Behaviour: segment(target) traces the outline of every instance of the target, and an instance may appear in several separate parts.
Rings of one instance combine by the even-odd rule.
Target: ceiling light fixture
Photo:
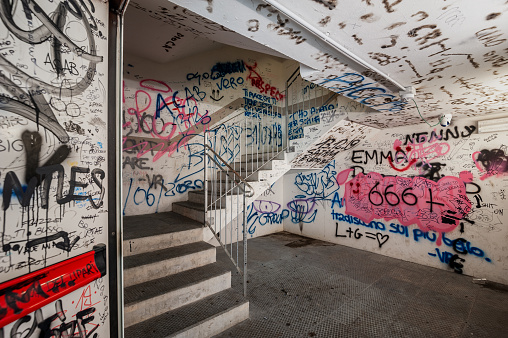
[[[495,119],[478,121],[478,133],[490,133],[495,132],[508,131],[508,118],[497,118],[499,119]]]

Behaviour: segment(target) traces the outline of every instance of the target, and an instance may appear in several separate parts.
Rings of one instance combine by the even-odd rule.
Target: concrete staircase
[[[172,212],[124,217],[124,306],[125,338],[148,337],[210,337],[225,330],[249,317],[249,303],[244,297],[231,289],[231,271],[217,265],[215,247],[203,241],[203,224]]]
[[[256,200],[267,188],[281,177],[290,167],[285,159],[285,153],[281,152],[271,160],[267,161],[267,157],[260,153],[257,157],[246,159],[243,155],[241,161],[230,163],[231,167],[254,188],[254,196],[247,198],[246,204],[249,204]],[[172,207],[174,212],[203,223],[204,221],[204,212],[205,194],[204,190],[189,191],[187,201],[173,203]],[[242,198],[242,191],[230,180],[226,181],[226,175],[223,173],[215,180],[217,192],[225,193],[226,191],[231,190],[233,195]],[[221,205],[236,205],[236,201],[231,202],[232,195],[221,198]],[[212,184],[209,180],[208,189],[208,200],[210,204],[212,190]],[[226,225],[222,223],[222,228]]]

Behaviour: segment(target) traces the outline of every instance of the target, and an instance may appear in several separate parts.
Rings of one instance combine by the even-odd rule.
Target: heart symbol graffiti
[[[389,235],[384,235],[381,233],[377,233],[376,236],[379,246],[380,247],[389,239]]]

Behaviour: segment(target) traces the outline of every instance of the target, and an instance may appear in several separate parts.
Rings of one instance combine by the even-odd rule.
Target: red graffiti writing
[[[264,81],[260,75],[256,70],[257,66],[257,62],[252,66],[245,64],[245,65],[249,71],[249,73],[246,79],[251,81],[251,85],[259,89],[260,93],[269,95],[277,100],[281,100],[286,96],[281,93],[277,88],[272,86]]]
[[[94,246],[94,250],[31,273],[22,276],[4,283],[0,285],[0,328],[62,297],[67,294],[88,284],[106,274],[106,249],[105,245]]]
[[[446,155],[450,150],[450,145],[445,142],[438,142],[425,146],[424,143],[417,143],[406,145],[403,149],[401,140],[395,140],[393,147],[395,151],[393,158],[388,157],[388,162],[393,169],[399,172],[405,171],[411,168],[415,169],[414,165],[419,161],[426,163],[428,163],[437,158]],[[399,169],[396,164],[406,163],[406,165]]]

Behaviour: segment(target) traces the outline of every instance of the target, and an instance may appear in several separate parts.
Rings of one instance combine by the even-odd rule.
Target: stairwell
[[[231,289],[231,271],[216,264],[216,247],[203,241],[203,224],[173,212],[124,217],[124,307],[125,337],[130,338],[146,336],[153,337],[210,337],[225,330],[249,317],[249,302],[241,295]]]
[[[129,338],[149,335],[155,337],[207,337],[215,335],[249,318],[249,301],[231,288],[231,270],[216,263],[216,246],[221,245],[244,278],[244,295],[246,295],[246,265],[242,273],[240,266],[247,263],[245,250],[243,260],[239,259],[239,248],[237,243],[235,261],[233,243],[241,242],[246,206],[254,201],[268,188],[288,171],[299,157],[318,140],[323,137],[332,126],[344,118],[344,114],[337,114],[325,121],[321,112],[322,121],[315,125],[305,127],[302,139],[289,142],[285,138],[287,121],[279,111],[279,107],[270,107],[251,115],[244,114],[244,107],[238,99],[220,111],[220,117],[215,120],[213,128],[208,132],[210,139],[204,138],[204,164],[208,175],[205,180],[205,190],[189,192],[187,201],[173,203],[171,212],[124,217],[124,304],[125,336]],[[314,93],[314,104],[322,97],[321,105],[332,95],[321,92],[320,96]],[[286,107],[286,114],[300,109],[298,103]],[[287,153],[286,145],[296,146],[296,153]],[[313,100],[303,97],[302,108]],[[247,245],[245,237],[241,249],[246,250]]]

